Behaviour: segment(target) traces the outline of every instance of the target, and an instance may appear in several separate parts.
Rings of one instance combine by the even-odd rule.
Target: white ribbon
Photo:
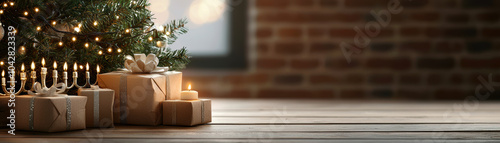
[[[67,96],[66,94],[62,94],[65,90],[63,89],[66,89],[66,84],[62,83],[60,83],[55,86],[49,87],[51,88],[43,87],[42,87],[40,83],[36,82],[33,86],[33,88],[35,92],[29,91],[28,90],[28,94],[33,95],[37,97],[63,97]],[[56,87],[60,87],[59,89]]]
[[[158,57],[154,54],[150,54],[147,56],[144,54],[134,54],[134,56],[127,55],[125,58],[125,62],[124,65],[127,70],[132,72],[133,73],[143,73],[160,72],[165,70],[161,68],[158,68],[159,61]]]

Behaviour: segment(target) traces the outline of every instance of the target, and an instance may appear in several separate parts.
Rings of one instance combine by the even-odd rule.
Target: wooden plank
[[[300,111],[278,110],[252,111],[214,111],[212,115],[215,117],[229,117],[233,116],[244,117],[263,117],[261,116],[274,117],[432,117],[455,116],[461,116],[465,117],[469,116],[480,117],[480,116],[487,117],[500,118],[500,110],[497,109],[496,111],[486,111],[482,110],[470,112],[441,111],[440,110],[426,111],[388,111],[384,110],[374,111],[355,110],[343,111],[319,111],[315,110],[307,111]]]
[[[495,139],[500,140],[500,132],[285,132],[287,131],[278,132],[199,132],[183,131],[145,132],[138,132],[134,131],[126,132],[103,132],[99,130],[86,130],[82,131],[78,131],[57,133],[24,133],[20,132],[15,136],[11,136],[8,138],[28,138],[32,137],[41,138],[86,138],[88,137],[96,139],[100,139],[101,137],[104,139],[405,139],[409,140],[428,139],[458,139],[487,140]]]
[[[64,138],[60,139],[50,138],[25,138],[21,139],[17,138],[3,138],[2,141],[13,143],[24,143],[45,142],[50,143],[54,142],[61,143],[89,143],[94,142],[117,143],[153,143],[176,142],[182,143],[187,142],[193,142],[216,143],[221,142],[225,143],[227,142],[231,143],[238,142],[264,142],[287,143],[305,143],[303,142],[312,143],[329,143],[333,142],[352,143],[415,143],[439,143],[443,142],[462,143],[498,143],[498,140],[441,140],[437,139],[421,140],[393,140],[373,139],[367,140],[349,139],[294,139],[296,140],[288,139],[99,139],[97,140],[85,138]]]
[[[431,123],[436,124],[449,123],[456,124],[471,123],[494,124],[500,123],[500,117],[465,117],[467,118],[459,117],[451,117],[447,118],[439,117],[427,117],[423,118],[407,117],[361,117],[357,118],[349,117],[327,117],[323,118],[313,117],[212,117],[212,124],[232,124],[236,125],[241,124],[286,124],[347,124],[345,123],[352,124],[408,124]]]

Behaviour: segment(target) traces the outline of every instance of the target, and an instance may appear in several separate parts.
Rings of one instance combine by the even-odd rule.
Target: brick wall
[[[373,37],[366,48],[357,48],[361,53],[351,55],[352,62],[348,63],[339,44],[343,42],[352,44],[357,33],[353,28],[357,26],[363,29],[366,24],[377,20],[369,11],[379,12],[388,8],[389,0],[252,0],[249,7],[250,18],[248,59],[249,67],[243,71],[189,71],[185,72],[184,82],[192,83],[199,91],[201,97],[271,98],[320,98],[343,99],[415,99],[420,100],[461,99],[474,94],[474,90],[480,82],[477,77],[492,73],[495,81],[500,81],[500,0],[399,0],[403,9],[400,13],[392,15],[387,27],[381,27],[380,33]],[[500,99],[496,91],[489,99]]]

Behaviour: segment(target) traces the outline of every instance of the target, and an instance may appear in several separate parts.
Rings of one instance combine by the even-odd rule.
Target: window
[[[187,34],[180,36],[178,40],[173,44],[168,47],[175,49],[186,47],[192,56],[192,62],[187,68],[204,69],[241,69],[246,68],[246,52],[247,8],[247,1],[241,0],[175,0],[150,0],[151,4],[150,8],[154,15],[156,26],[167,23],[174,19],[187,18],[189,22],[187,26],[190,30]]]

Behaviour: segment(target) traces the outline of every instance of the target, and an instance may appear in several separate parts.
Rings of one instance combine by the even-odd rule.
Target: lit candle
[[[58,75],[57,67],[57,63],[55,60],[53,66],[54,67],[53,74],[53,78],[57,79]]]
[[[68,85],[67,82],[68,77],[67,72],[67,67],[68,69],[67,64],[67,62],[65,62],[63,66],[63,79],[66,85]]]
[[[198,98],[198,92],[193,90],[191,90],[191,84],[188,85],[188,90],[186,91],[182,91],[181,94],[181,99],[184,100],[197,100]]]
[[[42,65],[41,72],[42,75],[46,75],[47,73],[47,68],[43,67],[45,66],[45,60],[46,59],[42,58],[42,63],[41,61]]]
[[[5,86],[6,85],[5,81],[6,83],[6,80],[4,76],[5,76],[5,72],[3,69],[1,75],[2,73],[2,86]]]
[[[77,73],[78,67],[76,61],[74,64],[74,68],[73,77],[74,79],[78,78],[78,71]]]
[[[86,78],[90,79],[89,65],[87,62],[86,67]]]
[[[98,64],[96,69],[97,73],[98,75],[100,72],[100,68]]]
[[[36,78],[36,75],[35,64],[33,60],[31,66],[32,71],[31,74],[31,78],[34,79]]]
[[[25,71],[25,67],[24,62],[21,67],[21,71],[20,76],[22,81],[25,80],[26,80],[26,73],[23,71]]]

